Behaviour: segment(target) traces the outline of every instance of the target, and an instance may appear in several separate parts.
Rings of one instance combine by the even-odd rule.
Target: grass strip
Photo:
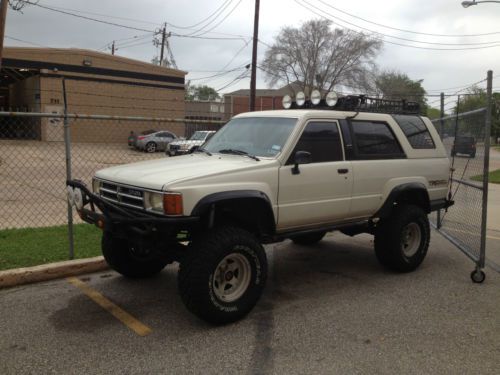
[[[489,183],[491,183],[500,184],[500,169],[498,170],[496,170],[489,173]],[[477,181],[483,181],[483,175],[478,175],[471,177],[472,180]]]
[[[66,225],[58,226],[38,228],[28,228],[0,230],[0,270],[39,265],[59,261],[68,260],[69,245],[68,244],[68,228]],[[101,254],[100,242],[102,233],[99,229],[94,226],[86,224],[78,224],[74,226],[74,232],[75,248],[74,246],[75,259],[87,258],[97,256]]]

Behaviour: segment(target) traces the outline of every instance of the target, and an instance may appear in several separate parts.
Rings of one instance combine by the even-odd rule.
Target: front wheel
[[[124,239],[114,236],[110,233],[104,232],[102,239],[102,252],[105,259],[109,266],[114,270],[126,277],[133,278],[143,278],[152,276],[162,271],[170,261],[165,257],[159,256],[147,248],[135,245]]]
[[[383,220],[377,229],[375,235],[375,251],[377,258],[382,265],[391,270],[398,272],[410,272],[416,269],[422,262],[427,254],[430,238],[430,229],[427,215],[423,209],[414,205],[401,205],[395,207],[390,218]]]
[[[245,316],[255,305],[261,296],[267,277],[267,260],[263,247],[252,234],[242,229],[226,226],[211,230],[194,239],[186,256],[181,262],[178,278],[179,293],[187,309],[202,319],[213,324],[224,324],[236,321]]]

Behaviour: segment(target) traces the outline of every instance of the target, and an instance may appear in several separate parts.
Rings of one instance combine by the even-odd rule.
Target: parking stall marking
[[[75,277],[70,277],[66,280],[79,289],[92,300],[115,317],[130,329],[132,330],[140,336],[146,336],[152,332],[151,328],[150,328],[139,321],[131,315],[109,300],[107,298],[84,282]]]

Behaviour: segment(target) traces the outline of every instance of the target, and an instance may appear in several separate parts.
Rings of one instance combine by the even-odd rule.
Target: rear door
[[[278,224],[278,229],[283,230],[301,227],[310,227],[346,219],[349,213],[352,182],[351,162],[345,160],[341,134],[337,121],[313,120],[307,123],[286,165],[282,166],[279,171],[279,184],[278,203],[279,207]],[[300,174],[292,174],[294,156],[296,151],[306,151],[311,153],[312,163],[299,165]]]

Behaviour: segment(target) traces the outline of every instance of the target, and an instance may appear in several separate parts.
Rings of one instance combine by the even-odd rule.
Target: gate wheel
[[[477,269],[473,271],[472,271],[470,275],[471,279],[474,283],[483,283],[486,277],[485,273],[481,270]]]

